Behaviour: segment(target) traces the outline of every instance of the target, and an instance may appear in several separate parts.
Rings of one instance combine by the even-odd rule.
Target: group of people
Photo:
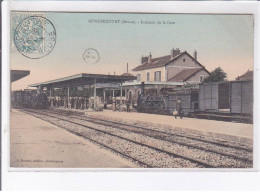
[[[88,98],[84,97],[77,97],[79,96],[74,97],[70,97],[69,102],[70,102],[70,106],[69,108],[68,99],[65,97],[61,98],[63,97],[55,96],[57,97],[49,97],[48,102],[49,100],[49,106],[59,107],[62,106],[66,108],[77,109],[87,109],[89,104],[88,100],[89,100]],[[176,119],[178,115],[182,120],[183,116],[182,103],[180,98],[179,97],[176,103],[175,108],[173,112],[173,116],[174,115]],[[130,112],[130,108],[131,102],[132,101],[128,100],[126,102],[126,111],[129,112]],[[116,102],[114,99],[113,104],[113,110],[116,110]]]
[[[52,106],[57,107],[64,106],[64,103],[62,99],[60,98],[62,97],[50,97],[48,98],[49,106]]]
[[[128,99],[121,102],[123,103],[117,102],[118,101],[114,98],[112,102],[112,110],[115,111],[121,111],[121,112],[123,111],[130,112],[131,108],[130,108],[132,103],[131,99]],[[106,104],[103,106],[107,106]]]
[[[88,108],[87,104],[88,106],[88,98],[84,97],[80,97],[76,96],[77,97],[70,97],[70,101],[71,109],[86,109]],[[65,107],[68,108],[68,104],[66,100],[66,104],[67,103]]]
[[[56,97],[49,97],[48,101],[50,106],[58,107],[62,107],[74,109],[87,109],[88,107],[88,98],[84,97],[80,97],[76,96],[77,97],[71,97],[69,98],[70,106],[69,108],[68,98],[64,97],[54,96]]]

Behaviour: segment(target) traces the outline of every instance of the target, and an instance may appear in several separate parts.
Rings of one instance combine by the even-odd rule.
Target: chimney
[[[174,47],[171,51],[171,59],[172,59],[176,56],[180,54],[180,49],[178,48],[174,49]]]
[[[150,51],[149,57],[148,55],[148,63],[151,63],[152,56]]]
[[[142,64],[148,61],[148,57],[145,56],[145,57],[142,56],[141,62]]]
[[[128,72],[128,62],[127,64],[127,74]]]
[[[197,60],[197,51],[195,50],[193,54],[194,59]]]
[[[171,59],[175,58],[174,57],[174,47],[171,51]]]

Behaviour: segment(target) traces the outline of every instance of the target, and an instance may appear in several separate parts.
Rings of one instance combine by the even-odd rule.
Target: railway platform
[[[117,119],[124,119],[135,122],[137,121],[149,126],[153,125],[160,127],[171,127],[178,130],[193,133],[200,135],[204,135],[228,141],[234,141],[242,143],[253,144],[253,124],[238,123],[212,120],[203,119],[191,118],[184,117],[183,119],[177,118],[176,120],[174,116],[166,115],[161,115],[144,113],[132,112],[129,113],[125,112],[118,112],[107,110],[99,112],[87,112],[85,114],[100,117],[111,117]]]
[[[91,116],[94,116],[98,118],[111,118],[125,120],[131,122],[140,122],[145,125],[151,126],[151,125],[159,127],[170,127],[181,131],[193,133],[200,135],[210,136],[211,137],[220,139],[226,141],[233,141],[241,143],[253,144],[253,124],[238,123],[232,122],[220,121],[203,119],[191,118],[184,117],[183,119],[177,118],[176,120],[174,116],[164,115],[150,114],[146,113],[130,112],[131,113],[105,110],[98,112],[84,110],[59,108],[65,111],[70,111]],[[55,106],[51,108],[56,109]]]
[[[10,142],[10,166],[13,167],[36,168],[41,168],[45,167],[54,168],[126,168],[137,167],[133,163],[95,145],[84,140],[84,139],[62,129],[47,122],[24,113],[16,109],[12,109],[11,113]]]

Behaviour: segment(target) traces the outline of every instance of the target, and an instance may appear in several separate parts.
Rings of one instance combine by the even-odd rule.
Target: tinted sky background
[[[16,82],[12,83],[12,90],[25,89],[29,84],[41,82],[72,75],[79,73],[89,73],[112,74],[115,72],[118,76],[126,71],[126,64],[129,63],[129,69],[132,69],[140,64],[142,55],[148,55],[150,51],[154,57],[169,55],[172,48],[180,48],[181,51],[187,51],[192,55],[195,48],[198,53],[198,61],[210,71],[211,71],[220,65],[228,75],[228,79],[232,80],[239,75],[244,74],[248,69],[253,70],[253,16],[249,15],[203,15],[171,14],[135,14],[67,13],[46,13],[46,18],[50,20],[56,28],[57,38],[56,44],[52,52],[48,55],[39,59],[29,59],[20,54],[17,50],[11,53],[11,69],[22,70],[31,70],[31,75]],[[107,19],[134,20],[137,22],[141,20],[150,21],[174,21],[175,24],[164,25],[138,24],[113,24],[89,23],[88,19]],[[101,58],[97,64],[91,65],[85,63],[83,59],[83,52],[89,48],[93,48],[97,50]]]

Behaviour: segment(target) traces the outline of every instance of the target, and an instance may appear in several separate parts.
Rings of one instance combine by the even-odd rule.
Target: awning
[[[136,78],[136,76],[124,76],[114,75],[94,74],[90,74],[80,73],[82,74],[78,74],[71,76],[62,78],[48,81],[34,84],[29,85],[29,87],[36,87],[43,86],[41,87],[61,88],[74,87],[90,85],[98,83],[121,83],[125,81],[135,80]]]
[[[20,79],[29,75],[30,73],[30,71],[26,70],[11,70],[11,82],[14,82]]]

